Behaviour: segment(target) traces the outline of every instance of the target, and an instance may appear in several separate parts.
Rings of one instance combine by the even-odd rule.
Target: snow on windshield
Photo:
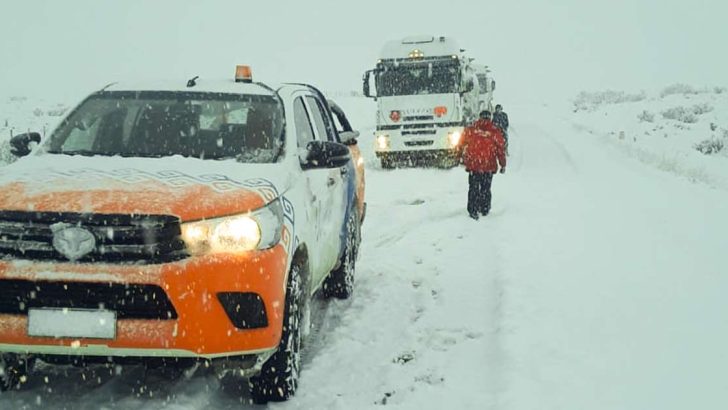
[[[387,65],[376,76],[378,92],[380,96],[387,96],[454,93],[458,92],[459,69],[456,64],[431,63]]]
[[[137,157],[163,157],[177,155],[207,159],[237,158],[245,162],[272,162],[282,147],[283,113],[277,100],[267,96],[252,96],[215,93],[147,92],[113,91],[96,93],[84,101],[53,134],[48,145],[48,151],[52,153],[75,155],[115,155]]]

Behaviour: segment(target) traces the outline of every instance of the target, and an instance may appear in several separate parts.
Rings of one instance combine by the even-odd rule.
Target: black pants
[[[486,215],[490,211],[491,203],[491,187],[493,175],[492,173],[485,173],[469,172],[469,188],[467,210],[470,215]]]

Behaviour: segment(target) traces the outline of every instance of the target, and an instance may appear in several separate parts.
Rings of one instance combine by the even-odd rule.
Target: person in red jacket
[[[461,148],[462,160],[469,175],[469,188],[467,208],[470,217],[476,220],[481,216],[485,216],[489,213],[491,205],[491,187],[493,175],[498,172],[500,167],[500,173],[505,173],[506,166],[505,141],[501,131],[491,120],[491,113],[487,111],[480,112],[480,118],[464,130]]]

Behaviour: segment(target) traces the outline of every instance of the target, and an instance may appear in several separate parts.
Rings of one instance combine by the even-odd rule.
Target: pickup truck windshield
[[[457,93],[459,89],[459,69],[457,63],[429,62],[414,64],[410,63],[390,64],[385,65],[376,75],[376,88],[379,97],[389,96],[435,94]]]
[[[271,96],[245,95],[218,93],[188,92],[126,91],[105,91],[94,94],[79,105],[51,136],[46,150],[51,153],[74,155],[95,155],[141,157],[161,157],[177,155],[207,159],[219,159],[236,158],[241,161],[258,163],[275,161],[282,147],[284,116],[279,101]]]

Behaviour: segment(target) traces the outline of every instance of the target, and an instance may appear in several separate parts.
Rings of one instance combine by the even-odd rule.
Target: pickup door
[[[340,168],[311,168],[304,171],[309,185],[310,199],[312,203],[312,217],[310,221],[316,225],[308,228],[314,233],[313,243],[308,244],[310,256],[309,261],[312,271],[312,280],[314,285],[320,284],[326,276],[337,264],[341,246],[340,234],[345,216],[346,204],[348,167]],[[319,99],[310,93],[300,92],[293,95],[294,120],[296,129],[299,152],[304,152],[307,144],[312,140],[329,141],[333,131],[332,126],[327,116],[323,115],[323,107]]]

